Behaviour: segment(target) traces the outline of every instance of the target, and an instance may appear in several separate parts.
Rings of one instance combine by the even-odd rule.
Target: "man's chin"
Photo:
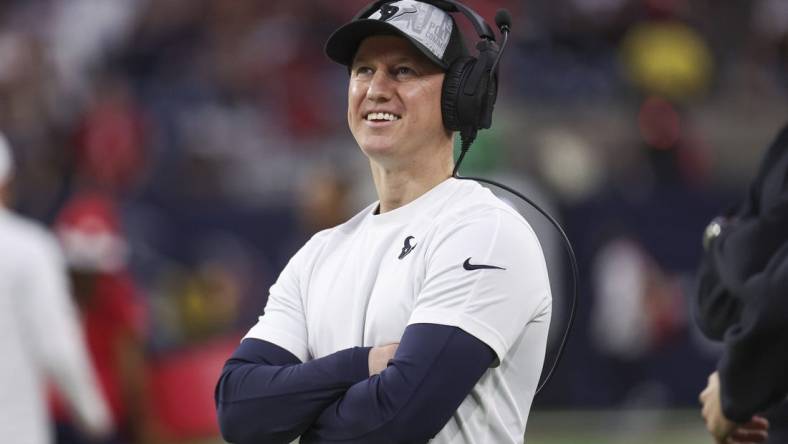
[[[372,159],[378,159],[389,158],[395,154],[395,145],[389,141],[370,141],[366,143],[360,144],[362,152]]]

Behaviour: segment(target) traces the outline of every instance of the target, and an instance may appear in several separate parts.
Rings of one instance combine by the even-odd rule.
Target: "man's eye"
[[[356,69],[355,71],[357,76],[363,76],[370,75],[372,72],[372,68],[362,66],[357,68]]]
[[[415,71],[409,67],[403,66],[402,67],[398,67],[396,70],[397,75],[412,75],[416,72]]]

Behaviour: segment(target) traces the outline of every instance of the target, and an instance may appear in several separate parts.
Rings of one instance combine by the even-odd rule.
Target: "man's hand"
[[[396,351],[400,343],[393,343],[387,345],[374,347],[369,351],[368,364],[369,372],[370,376],[378,374],[387,366],[389,360],[393,358]]]
[[[733,444],[760,443],[766,441],[768,434],[768,422],[764,417],[754,416],[750,422],[743,424],[737,424],[727,419],[722,411],[721,404],[719,378],[718,373],[714,372],[709,377],[707,386],[700,395],[699,399],[702,405],[702,415],[705,421],[707,429],[715,440],[715,444]]]

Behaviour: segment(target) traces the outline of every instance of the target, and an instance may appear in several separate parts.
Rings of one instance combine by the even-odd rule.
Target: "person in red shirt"
[[[138,298],[135,286],[127,269],[127,246],[122,234],[120,221],[113,201],[104,195],[87,193],[76,196],[63,207],[55,222],[55,231],[62,245],[69,268],[75,298],[80,309],[89,350],[105,398],[110,407],[118,432],[112,443],[140,443],[145,441],[150,428],[145,409],[146,375],[144,345],[145,319],[143,307]],[[71,438],[63,438],[67,443]]]

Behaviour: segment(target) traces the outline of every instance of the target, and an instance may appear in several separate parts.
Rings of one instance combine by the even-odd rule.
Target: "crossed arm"
[[[495,358],[495,352],[480,340],[456,327],[432,324],[414,324],[406,328],[396,353],[382,372],[370,376],[369,348],[352,348],[303,363],[288,351],[269,342],[253,339],[245,339],[225,366],[216,389],[215,397],[220,425],[224,439],[237,444],[254,443],[288,443],[301,435],[301,443],[377,443],[426,442],[439,432]]]

